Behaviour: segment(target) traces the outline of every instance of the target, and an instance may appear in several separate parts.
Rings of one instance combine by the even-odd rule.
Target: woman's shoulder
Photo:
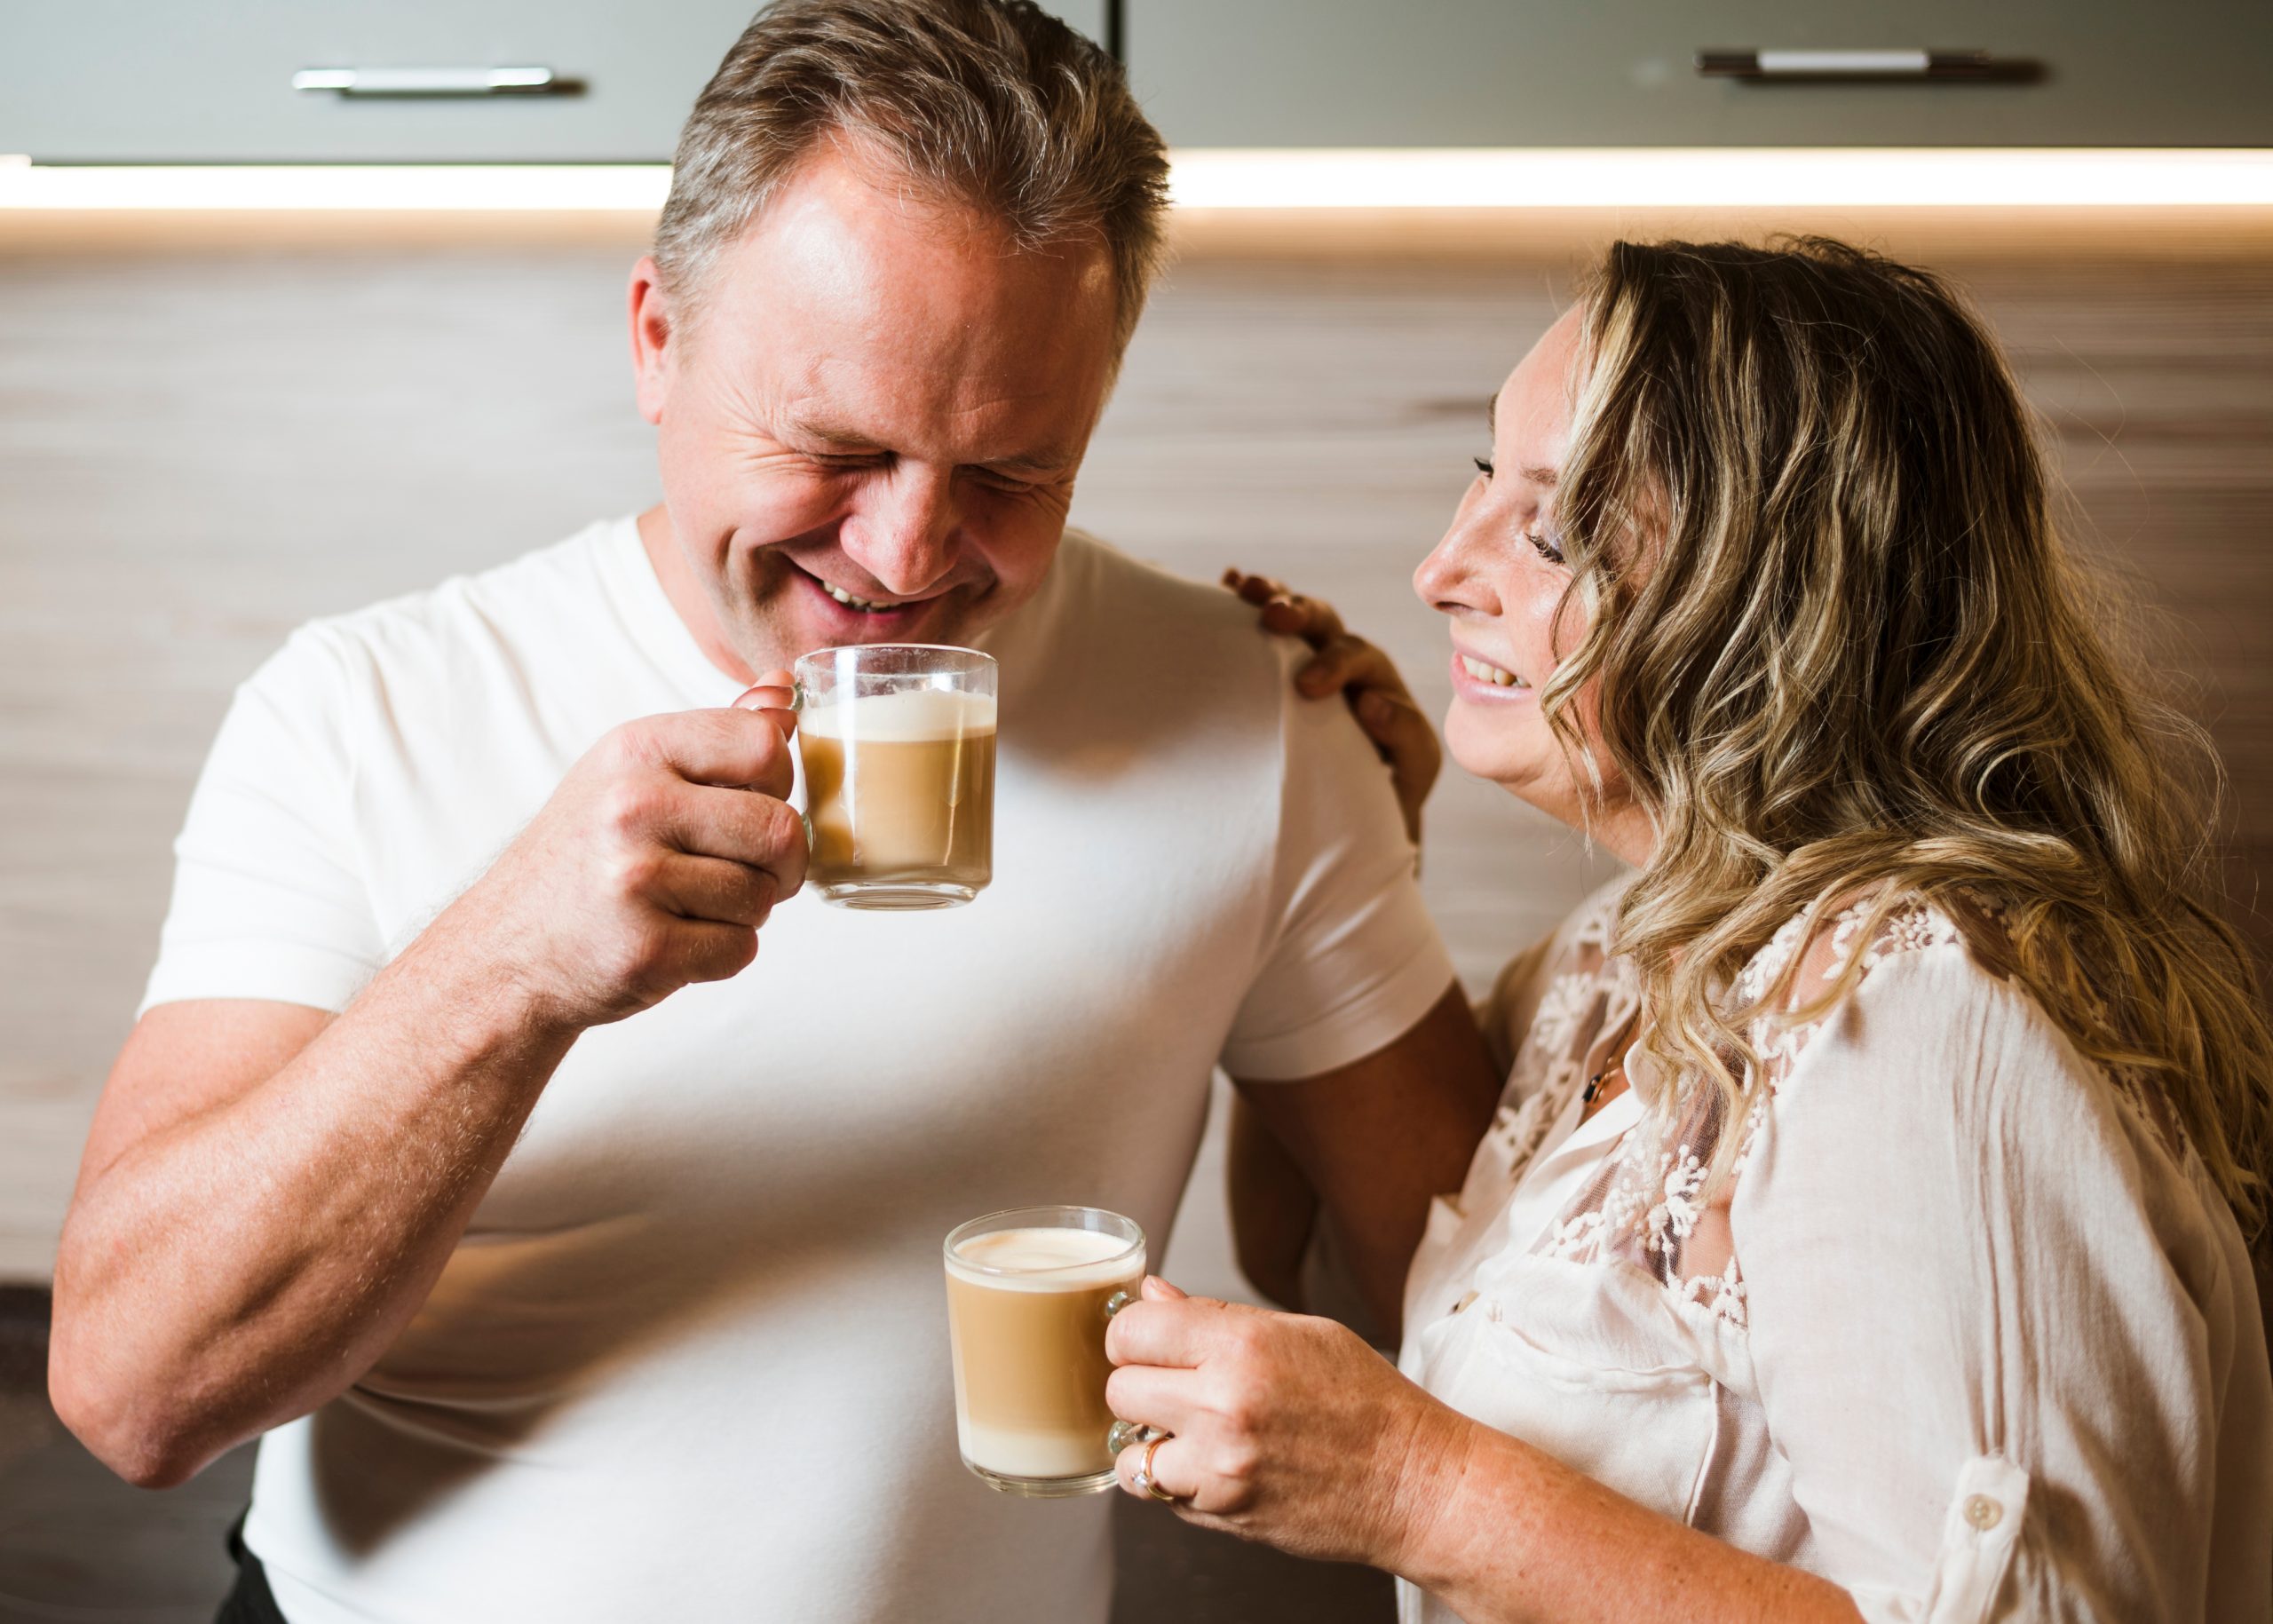
[[[1507,962],[1476,1015],[1501,1073],[1508,1072],[1543,1015],[1557,1021],[1572,1012],[1564,1007],[1593,1001],[1617,978],[1609,951],[1620,901],[1636,876],[1629,871],[1604,884],[1579,903],[1550,932]]]
[[[1750,1033],[1764,1073],[1771,1114],[1852,1117],[1865,1135],[1898,1142],[1928,1157],[1964,1146],[2018,1145],[2031,1161],[2122,1147],[2119,1161],[2141,1173],[2155,1164],[2170,1176],[2186,1169],[2185,1147],[2137,1079],[2117,1073],[2086,1054],[2013,969],[2005,909],[1993,899],[1968,891],[1941,897],[1863,895],[1797,916],[1744,970],[1736,992],[1747,1002],[1770,997],[1771,1012],[1754,1018]]]

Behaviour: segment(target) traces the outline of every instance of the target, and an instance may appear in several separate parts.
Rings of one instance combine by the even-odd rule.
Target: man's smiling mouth
[[[832,598],[841,604],[862,613],[875,613],[899,606],[859,598],[824,580],[820,584]]]
[[[885,614],[917,607],[933,600],[930,598],[924,598],[890,601],[867,598],[853,593],[799,566],[796,566],[798,571],[840,606],[862,614]]]

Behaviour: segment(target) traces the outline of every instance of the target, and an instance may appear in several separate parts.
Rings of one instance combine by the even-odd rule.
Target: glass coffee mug
[[[1146,1263],[1142,1228],[1125,1216],[1092,1208],[1047,1206],[1006,1210],[972,1220],[949,1232],[944,1248],[959,1446],[966,1468],[999,1491],[1028,1498],[1067,1497],[1105,1490],[1115,1482],[1115,1460],[1121,1448],[1151,1436],[1141,1427],[1116,1420],[1106,1406],[1105,1328],[1115,1312],[1136,1298]]]
[[[823,649],[804,656],[794,665],[799,751],[804,769],[811,852],[806,883],[831,905],[867,909],[924,909],[966,904],[991,882],[998,667],[990,656],[971,649],[918,645],[871,645]]]

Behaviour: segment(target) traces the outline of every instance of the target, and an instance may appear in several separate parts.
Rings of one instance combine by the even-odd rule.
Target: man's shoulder
[[[422,679],[447,681],[470,666],[501,656],[523,666],[543,647],[578,641],[576,631],[606,599],[603,556],[622,521],[602,520],[569,536],[483,570],[451,576],[429,587],[341,613],[314,618],[299,627],[271,665],[287,680],[315,662],[329,668],[352,685],[388,686]]]
[[[1276,685],[1295,646],[1263,630],[1255,610],[1217,583],[1193,580],[1134,556],[1088,532],[1068,528],[1062,545],[1054,614],[1063,630],[1094,648],[1113,648],[1158,669],[1172,660],[1208,665],[1218,677],[1239,676]]]

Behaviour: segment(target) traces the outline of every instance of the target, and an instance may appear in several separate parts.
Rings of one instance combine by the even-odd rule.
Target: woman
[[[1935,278],[1825,242],[1781,249],[1620,245],[1497,397],[1492,452],[1415,585],[1452,622],[1451,754],[1633,863],[1637,876],[1590,901],[1501,980],[1491,1018],[1516,1050],[1503,1107],[1457,1197],[1439,1201],[1409,1278],[1398,1370],[1333,1322],[1200,1302],[1156,1281],[1111,1327],[1113,1408],[1167,1435],[1123,1454],[1121,1476],[1202,1525],[1398,1573],[1404,1619],[2264,1619],[2273,1590],[2273,1386],[2246,1236],[2263,1237],[2273,1058],[2247,953],[2218,915],[2193,765],[2212,768],[2199,737],[2150,702],[2056,539],[2024,404],[1993,342]],[[1391,700],[1375,661],[1358,683]]]

